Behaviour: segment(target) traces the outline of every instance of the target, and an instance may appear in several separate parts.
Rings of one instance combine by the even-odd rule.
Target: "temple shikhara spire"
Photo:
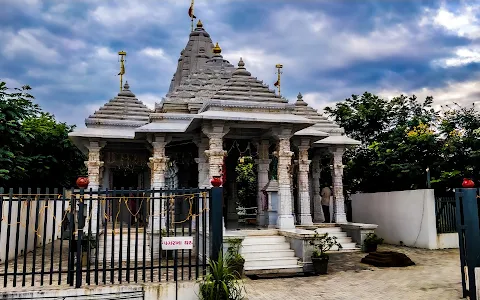
[[[122,91],[123,85],[123,75],[125,75],[125,58],[127,54],[125,51],[119,51],[118,53],[119,57],[120,67],[120,71],[118,74],[120,77],[120,91]]]
[[[277,80],[274,84],[275,88],[276,86],[278,90],[278,95],[281,96],[281,74],[283,74],[282,70],[283,66],[282,64],[276,64],[277,73],[276,71],[277,76]]]
[[[167,205],[177,205],[177,198],[162,200],[163,195],[184,187],[190,190],[208,189],[219,182],[223,185],[224,204],[223,219],[226,230],[251,227],[262,229],[269,228],[276,232],[296,230],[301,225],[303,229],[294,236],[313,235],[306,229],[329,220],[335,223],[346,223],[342,156],[348,147],[360,143],[345,136],[343,129],[310,106],[299,92],[296,100],[283,97],[281,87],[282,64],[275,64],[277,79],[273,87],[255,76],[255,67],[262,65],[256,57],[237,55],[234,65],[224,57],[226,52],[234,53],[240,49],[226,49],[237,43],[214,43],[208,31],[208,21],[203,23],[199,20],[185,38],[185,46],[177,50],[178,57],[170,62],[177,66],[170,82],[157,82],[165,76],[156,79],[157,72],[153,72],[137,86],[170,86],[161,101],[149,109],[135,94],[136,80],[129,77],[129,83],[124,83],[126,51],[119,51],[121,90],[108,101],[85,120],[86,128],[77,128],[68,136],[87,155],[88,189],[105,190],[117,187],[138,188],[139,193],[154,195],[149,201],[125,201],[109,209],[105,209],[105,201],[95,201],[87,211],[100,211],[122,224],[132,224],[131,216],[118,211],[139,212],[137,226],[143,226],[146,234],[150,235],[147,253],[159,253],[161,232],[168,224],[166,211],[172,211]],[[210,212],[203,214],[203,202],[196,202],[199,198],[193,197],[194,206],[176,210],[170,222],[184,223],[200,236],[207,225]],[[253,185],[236,182],[238,162],[256,164],[251,173],[256,177]],[[275,260],[291,262],[280,267],[296,273],[311,265],[311,261],[302,261],[300,265],[291,251],[291,258],[277,259],[283,255],[273,256]],[[324,199],[319,195],[322,188],[332,186],[330,208],[332,219],[326,207],[323,212]],[[247,258],[244,271],[251,273],[275,266],[267,257],[264,264],[253,270]],[[332,178],[320,178],[321,169],[331,168]],[[195,17],[193,0],[188,11],[192,24]],[[333,161],[326,166],[328,160],[321,159],[328,153]],[[345,242],[344,249],[355,247],[355,243]],[[334,224],[322,224],[322,230],[331,226],[338,231]],[[279,233],[273,241],[289,243],[279,238]],[[238,191],[245,188],[252,189],[243,194]],[[279,249],[287,249],[290,244],[283,244]],[[96,226],[97,219],[92,219],[90,225]],[[155,68],[165,70],[160,62]],[[252,213],[245,211],[253,207]],[[286,90],[285,95],[294,93]]]

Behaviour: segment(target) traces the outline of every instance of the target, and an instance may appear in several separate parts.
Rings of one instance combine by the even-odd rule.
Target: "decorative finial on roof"
[[[238,67],[237,70],[232,73],[232,77],[234,75],[248,76],[251,76],[251,73],[246,70],[245,65],[245,64],[242,58],[241,57],[238,63]]]
[[[238,63],[238,68],[241,69],[245,69],[245,62],[244,64],[243,60],[241,56],[240,59]]]
[[[126,81],[123,87],[123,89],[118,95],[118,96],[129,97],[135,97],[135,95],[131,92],[129,88],[131,87],[129,86],[128,81]]]
[[[295,104],[297,106],[308,106],[308,105],[303,99],[303,97],[301,93],[299,92],[297,96],[297,100]]]
[[[199,28],[203,28],[203,24],[200,19],[197,23],[196,27]]]
[[[213,53],[216,54],[220,54],[222,50],[221,49],[218,43],[218,41],[213,49]]]

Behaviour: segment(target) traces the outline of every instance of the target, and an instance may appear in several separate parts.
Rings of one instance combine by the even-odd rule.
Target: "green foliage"
[[[374,233],[368,233],[364,241],[364,245],[376,245],[383,244],[384,240],[384,239],[379,237]]]
[[[360,96],[356,95],[325,109],[326,113],[345,129],[347,135],[362,142],[361,146],[346,151],[345,158],[344,183],[348,192],[376,192],[425,188],[427,184],[427,168],[431,173],[431,181],[432,187],[443,192],[447,188],[454,188],[459,186],[463,177],[479,177],[480,139],[480,113],[473,107],[467,109],[461,107],[449,108],[442,113],[433,108],[433,97],[428,97],[423,101],[419,101],[415,96],[409,97],[402,95],[389,100],[383,99],[370,93],[365,93]]]
[[[323,257],[327,257],[328,255],[326,252],[330,250],[332,247],[336,246],[338,247],[338,251],[342,249],[342,245],[337,241],[337,237],[335,236],[329,236],[328,233],[322,234],[315,232],[313,239],[309,241],[310,245],[311,245],[315,248],[314,249],[312,253],[312,257],[317,258]]]
[[[241,281],[238,281],[236,276],[229,266],[227,260],[222,256],[222,251],[221,251],[217,262],[210,259],[208,263],[209,267],[209,271],[207,275],[205,275],[199,283],[199,298],[202,300],[237,300],[244,299],[244,287]]]
[[[245,207],[249,207],[252,203],[256,203],[257,191],[257,182],[256,167],[253,158],[250,156],[244,156],[239,159],[239,163],[236,165],[235,170],[237,174],[236,180],[237,184],[238,200],[241,206]],[[253,205],[256,206],[256,204]]]
[[[229,238],[228,241],[229,246],[227,251],[226,260],[231,270],[234,274],[236,278],[241,278],[243,274],[243,269],[245,261],[243,257],[239,252],[242,245],[242,239]]]
[[[0,186],[7,187],[68,187],[73,186],[78,175],[85,173],[84,157],[78,149],[68,140],[68,133],[72,131],[74,127],[56,121],[53,115],[41,111],[38,105],[33,103],[34,97],[29,93],[30,87],[26,85],[20,89],[9,90],[4,82],[0,82]]]

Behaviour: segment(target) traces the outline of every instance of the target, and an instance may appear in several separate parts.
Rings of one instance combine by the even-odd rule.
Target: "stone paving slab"
[[[294,300],[299,299],[303,300],[318,299],[326,300],[379,299],[400,300],[430,299],[439,300],[462,299],[461,277],[459,255],[458,249],[440,250],[429,250],[390,246],[380,246],[379,251],[396,251],[404,253],[412,259],[416,264],[415,266],[400,268],[378,268],[360,263],[360,259],[366,255],[365,253],[337,253],[331,255],[328,275],[303,277],[271,279],[245,280],[245,285],[248,300]]]

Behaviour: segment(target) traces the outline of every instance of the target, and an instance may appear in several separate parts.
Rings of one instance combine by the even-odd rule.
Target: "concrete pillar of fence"
[[[211,222],[209,238],[210,246],[210,258],[214,261],[218,261],[219,255],[222,250],[223,240],[223,223],[222,218],[223,214],[223,210],[222,206],[223,202],[223,188],[219,187],[214,187],[211,192],[210,207],[210,222]]]

